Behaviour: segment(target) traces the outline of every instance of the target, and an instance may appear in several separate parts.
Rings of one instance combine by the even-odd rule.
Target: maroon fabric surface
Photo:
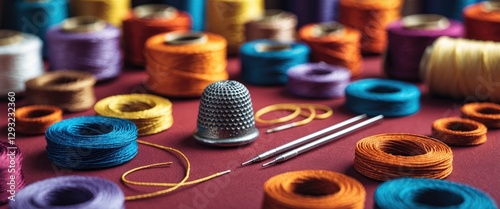
[[[384,133],[411,133],[429,135],[433,121],[442,117],[459,116],[459,107],[464,102],[429,96],[423,84],[419,85],[423,93],[421,100],[422,108],[418,113],[407,117],[385,119],[382,123],[369,127],[281,164],[267,168],[261,168],[261,163],[239,168],[239,164],[264,151],[354,116],[343,105],[345,99],[319,100],[308,100],[290,96],[281,86],[265,87],[246,85],[251,94],[254,110],[276,103],[318,103],[333,107],[334,113],[330,119],[316,120],[307,125],[271,134],[264,133],[267,127],[259,126],[260,135],[258,140],[247,146],[236,148],[217,148],[204,146],[195,142],[191,135],[196,126],[199,99],[179,99],[169,98],[173,103],[174,125],[168,130],[155,135],[142,137],[140,139],[179,149],[188,156],[192,166],[190,179],[195,179],[229,169],[233,171],[229,174],[197,185],[183,187],[169,194],[147,199],[126,202],[126,207],[130,209],[140,208],[155,209],[171,208],[184,209],[219,208],[260,208],[263,200],[263,183],[272,176],[285,172],[308,169],[323,169],[343,173],[353,177],[363,183],[367,192],[365,208],[373,208],[373,192],[381,182],[369,179],[356,172],[353,167],[354,149],[356,142],[366,136]],[[17,133],[15,143],[21,148],[24,155],[23,169],[28,184],[47,178],[65,175],[90,175],[104,178],[114,181],[122,188],[126,195],[131,195],[154,191],[162,188],[129,187],[120,182],[120,176],[127,170],[143,165],[157,162],[170,161],[175,162],[171,167],[146,170],[130,175],[129,179],[174,182],[181,180],[185,169],[179,157],[155,148],[139,145],[139,153],[131,162],[115,167],[101,170],[83,171],[70,170],[56,167],[48,161],[45,151],[46,142],[43,136],[23,136]],[[447,180],[468,184],[489,193],[496,201],[500,203],[500,179],[498,179],[500,154],[497,150],[500,145],[500,130],[489,130],[488,141],[482,145],[471,147],[453,147],[454,159],[454,170]],[[99,84],[95,87],[98,100],[111,95],[144,91],[141,85],[145,77],[145,72],[136,70],[129,70],[115,80]],[[364,72],[360,78],[373,77],[381,77],[381,63],[378,57],[365,58]],[[0,139],[6,141],[7,105],[4,98],[0,105],[2,115],[0,125],[2,129]],[[239,68],[239,60],[232,58],[229,63],[228,69],[232,79],[240,80],[238,76]],[[82,115],[95,115],[93,109],[81,113],[65,114],[64,119]],[[17,96],[16,107],[25,105],[22,97]],[[4,204],[0,209],[8,208]],[[0,97],[6,98],[7,94]]]

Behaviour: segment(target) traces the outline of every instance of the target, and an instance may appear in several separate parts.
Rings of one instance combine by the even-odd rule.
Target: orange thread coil
[[[189,31],[191,27],[191,18],[188,13],[181,11],[172,11],[171,17],[161,17],[163,16],[155,17],[139,17],[136,11],[131,11],[123,21],[123,34],[124,42],[125,60],[129,63],[139,66],[145,66],[144,45],[146,43],[147,39],[155,35],[162,33],[177,31]],[[155,6],[154,4],[149,6]]]
[[[446,178],[452,171],[452,166],[453,156],[451,148],[441,141],[425,136],[412,134],[390,133],[388,134],[382,134],[366,137],[357,142],[355,150],[354,168],[360,173],[367,177],[377,180],[383,181],[401,177],[416,177],[440,179]]]
[[[444,142],[449,145],[467,146],[472,145],[477,145],[485,143],[487,139],[486,132],[487,134],[487,129],[485,125],[475,121],[461,118],[452,117],[450,118],[445,118],[439,119],[435,121],[432,126],[432,137]]]
[[[362,1],[356,0],[340,0],[340,12],[339,21],[345,25],[359,30],[362,34],[361,47],[363,52],[379,54],[383,52],[387,45],[387,37],[386,28],[388,24],[400,18],[400,10],[403,4],[403,0],[366,0]]]
[[[22,134],[34,135],[38,134],[42,134],[53,124],[61,120],[62,120],[63,111],[58,107],[49,105],[29,105],[17,109],[15,114],[16,126],[16,131]]]
[[[289,172],[277,175],[266,181],[264,185],[264,194],[263,209],[318,209],[322,208],[337,209],[363,209],[366,196],[366,192],[362,184],[353,178],[343,174],[335,172],[323,170],[304,170],[300,171]]]
[[[488,2],[483,2],[466,7],[463,12],[465,29],[465,38],[471,39],[500,42],[500,8],[492,9],[488,9],[487,5],[492,3]]]
[[[226,70],[226,51],[227,41],[221,36],[210,33],[186,33],[170,32],[156,35],[147,40],[145,54],[147,63],[146,67],[147,77],[145,82],[146,88],[158,94],[177,97],[200,97],[204,89],[210,84],[214,82],[228,79],[228,74]],[[193,43],[181,44],[171,44],[165,43],[165,39],[169,37],[173,37],[171,41],[188,42],[193,41]]]
[[[495,103],[483,102],[478,102],[474,103],[470,103],[466,104],[461,107],[461,111],[462,117],[474,120],[483,124],[488,128],[495,129],[500,129],[500,105]]]
[[[311,55],[314,62],[324,62],[333,65],[339,65],[348,68],[351,72],[352,76],[358,76],[362,71],[361,37],[361,32],[349,27],[344,27],[342,32],[321,36],[315,35],[315,28],[319,25],[315,24],[309,24],[300,28],[298,32],[299,38],[310,46],[311,50]]]

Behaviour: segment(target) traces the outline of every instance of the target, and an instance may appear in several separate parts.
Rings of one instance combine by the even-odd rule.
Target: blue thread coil
[[[255,40],[257,41],[246,42],[241,48],[241,75],[244,82],[256,85],[282,85],[287,83],[287,71],[292,67],[309,62],[309,56],[310,50],[307,45],[300,43],[294,43],[284,44],[279,42],[267,40]],[[270,48],[278,46],[284,46],[289,45],[289,49],[278,51],[259,51],[259,48],[269,46]]]
[[[424,13],[435,14],[439,14],[444,16],[450,18],[460,21],[463,21],[462,13],[464,8],[472,4],[473,4],[485,1],[486,0],[425,0],[423,3],[423,7]]]
[[[339,0],[288,0],[284,3],[287,10],[297,15],[298,21],[297,26],[300,27],[310,23],[326,22],[338,20],[339,12]]]
[[[374,196],[374,208],[377,209],[438,209],[469,209],[473,208],[490,209],[497,209],[497,205],[489,195],[473,187],[467,185],[444,180],[421,178],[401,178],[383,182],[376,190]]]
[[[192,19],[192,30],[195,31],[204,31],[205,27],[205,0],[162,0],[162,3],[164,3],[174,7],[180,10],[186,11],[187,12],[191,15]]]
[[[44,42],[43,50],[43,55],[47,56],[46,31],[52,26],[58,24],[68,17],[68,0],[55,0],[36,2],[32,2],[21,0],[16,0],[11,3],[12,11],[9,15],[9,21],[11,21],[10,29],[36,35]]]
[[[74,118],[63,120],[50,126],[46,132],[47,147],[46,148],[48,157],[51,162],[58,166],[75,169],[96,169],[110,167],[122,164],[131,160],[138,153],[137,135],[138,133],[136,125],[130,121],[124,119],[101,116],[83,116]]]
[[[398,117],[410,115],[416,113],[420,108],[420,91],[417,86],[409,83],[398,81],[382,79],[362,79],[364,80],[359,80],[348,85],[345,90],[346,100],[346,107],[357,114],[365,114],[373,116],[381,114],[388,117]]]

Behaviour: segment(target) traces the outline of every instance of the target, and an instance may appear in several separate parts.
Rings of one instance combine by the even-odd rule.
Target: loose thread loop
[[[136,195],[128,196],[125,197],[125,200],[135,200],[148,198],[157,196],[171,192],[182,186],[192,185],[206,181],[228,173],[230,172],[230,170],[213,174],[209,176],[195,180],[191,181],[187,181],[189,178],[191,170],[191,165],[189,160],[184,153],[177,149],[156,144],[140,140],[136,141],[141,144],[161,149],[178,155],[185,161],[186,165],[186,170],[185,175],[182,180],[177,183],[148,182],[133,181],[126,179],[127,175],[142,170],[155,167],[164,166],[172,164],[172,162],[153,163],[148,165],[142,166],[129,170],[122,174],[121,179],[125,184],[129,184],[143,186],[148,186],[171,187],[167,189],[161,190],[154,192]]]
[[[329,117],[333,114],[333,110],[329,107],[324,105],[316,104],[275,104],[273,105],[267,106],[259,110],[255,114],[255,121],[262,124],[271,125],[282,123],[292,120],[300,115],[306,117],[305,119],[276,127],[271,129],[267,129],[267,133],[271,133],[303,125],[310,123],[313,119],[325,119]],[[282,110],[293,111],[290,115],[274,119],[267,120],[260,118],[266,114],[275,111],[284,111]],[[318,110],[325,111],[319,115],[316,111]],[[309,111],[304,113],[303,109],[307,109]]]

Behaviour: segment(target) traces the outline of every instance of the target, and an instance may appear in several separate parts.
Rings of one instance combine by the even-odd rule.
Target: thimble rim
[[[193,136],[197,141],[207,145],[226,147],[230,147],[246,145],[251,143],[257,139],[259,135],[259,132],[257,128],[253,127],[252,127],[246,135],[238,137],[232,138],[220,139],[208,138],[200,135],[198,130],[197,128],[193,134]]]

